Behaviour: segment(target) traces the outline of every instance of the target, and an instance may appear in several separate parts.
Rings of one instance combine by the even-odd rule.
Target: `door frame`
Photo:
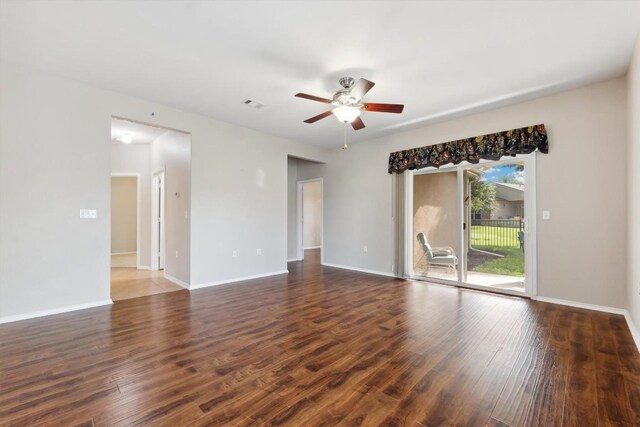
[[[140,221],[140,196],[141,190],[140,173],[110,173],[111,178],[126,177],[136,177],[136,269],[141,269],[140,258],[140,242],[141,238]],[[112,222],[112,218],[110,218],[109,225],[110,232],[111,234]],[[110,203],[112,195],[111,182],[110,182]]]
[[[165,210],[166,202],[166,176],[164,168],[157,171],[152,174],[152,207],[151,222],[152,226],[151,245],[151,262],[150,268],[153,272],[165,268],[166,254],[166,246],[165,242],[166,238],[165,230],[166,214]],[[159,231],[156,226],[158,218],[160,214],[162,219]],[[156,185],[156,180],[162,176],[160,190]],[[161,208],[158,207],[158,201],[159,193],[162,193],[161,202]],[[160,255],[155,251],[160,246]]]
[[[414,242],[413,217],[413,191],[414,177],[418,175],[453,171],[457,172],[456,191],[458,224],[456,241],[458,242],[458,247],[464,251],[464,231],[462,226],[464,219],[464,180],[463,174],[465,169],[486,165],[497,166],[507,164],[511,164],[515,161],[524,161],[527,179],[525,186],[525,276],[525,292],[520,292],[475,285],[462,281],[462,268],[457,268],[458,277],[456,281],[436,278],[427,278],[428,281],[461,287],[511,295],[527,297],[536,297],[538,293],[537,284],[537,247],[536,166],[536,152],[524,155],[511,156],[496,161],[488,160],[481,160],[477,165],[466,162],[456,165],[444,165],[439,168],[431,167],[423,169],[410,171],[410,178],[405,188],[405,208],[408,218],[405,229],[406,233],[405,237],[410,250],[406,252],[412,261],[407,263],[409,278],[425,280],[415,276],[413,269],[413,246]],[[464,262],[458,263],[464,267]]]
[[[324,261],[324,211],[324,200],[323,177],[297,181],[297,198],[296,233],[296,245],[297,259],[300,261],[304,260],[304,248],[303,235],[304,231],[303,204],[303,188],[304,184],[316,182],[320,182],[320,213],[321,217],[320,226],[320,238],[321,260],[322,264]]]

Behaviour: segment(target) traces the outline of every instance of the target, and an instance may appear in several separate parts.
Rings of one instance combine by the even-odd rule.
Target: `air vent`
[[[244,104],[248,106],[256,109],[260,109],[264,107],[264,106],[265,105],[260,102],[254,100],[248,99],[247,99],[243,101]]]

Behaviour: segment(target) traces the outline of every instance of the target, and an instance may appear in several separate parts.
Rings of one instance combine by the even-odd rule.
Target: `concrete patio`
[[[465,283],[492,288],[514,291],[525,292],[524,277],[510,276],[468,271],[466,277]],[[432,267],[428,272],[424,269],[415,269],[414,274],[419,277],[457,281],[457,271],[438,267]]]

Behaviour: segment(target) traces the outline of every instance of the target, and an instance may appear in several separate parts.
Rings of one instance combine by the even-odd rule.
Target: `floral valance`
[[[518,154],[527,154],[537,150],[543,153],[548,153],[548,143],[546,131],[544,124],[509,130],[490,134],[401,151],[391,153],[389,158],[388,173],[401,173],[407,170],[420,169],[428,167],[439,167],[449,163],[458,164],[464,161],[472,163],[478,163],[480,159],[497,160],[504,156],[514,156]]]

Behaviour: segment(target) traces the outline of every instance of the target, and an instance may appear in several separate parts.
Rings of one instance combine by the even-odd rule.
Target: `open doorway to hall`
[[[314,180],[298,181],[301,204],[299,209],[301,213],[299,216],[300,227],[299,240],[298,244],[301,250],[303,260],[306,253],[320,253],[322,250],[322,179],[312,179]]]
[[[312,260],[321,263],[323,252],[323,192],[322,163],[292,157],[288,157],[288,229],[287,258],[288,262]]]
[[[139,195],[138,186],[139,178],[138,174],[113,173],[111,177],[111,266],[122,268],[137,268],[139,264],[138,254],[139,236],[138,199]]]
[[[187,287],[190,279],[190,203],[191,147],[190,134],[170,129],[114,117],[111,123],[111,297],[114,301],[174,291]]]

